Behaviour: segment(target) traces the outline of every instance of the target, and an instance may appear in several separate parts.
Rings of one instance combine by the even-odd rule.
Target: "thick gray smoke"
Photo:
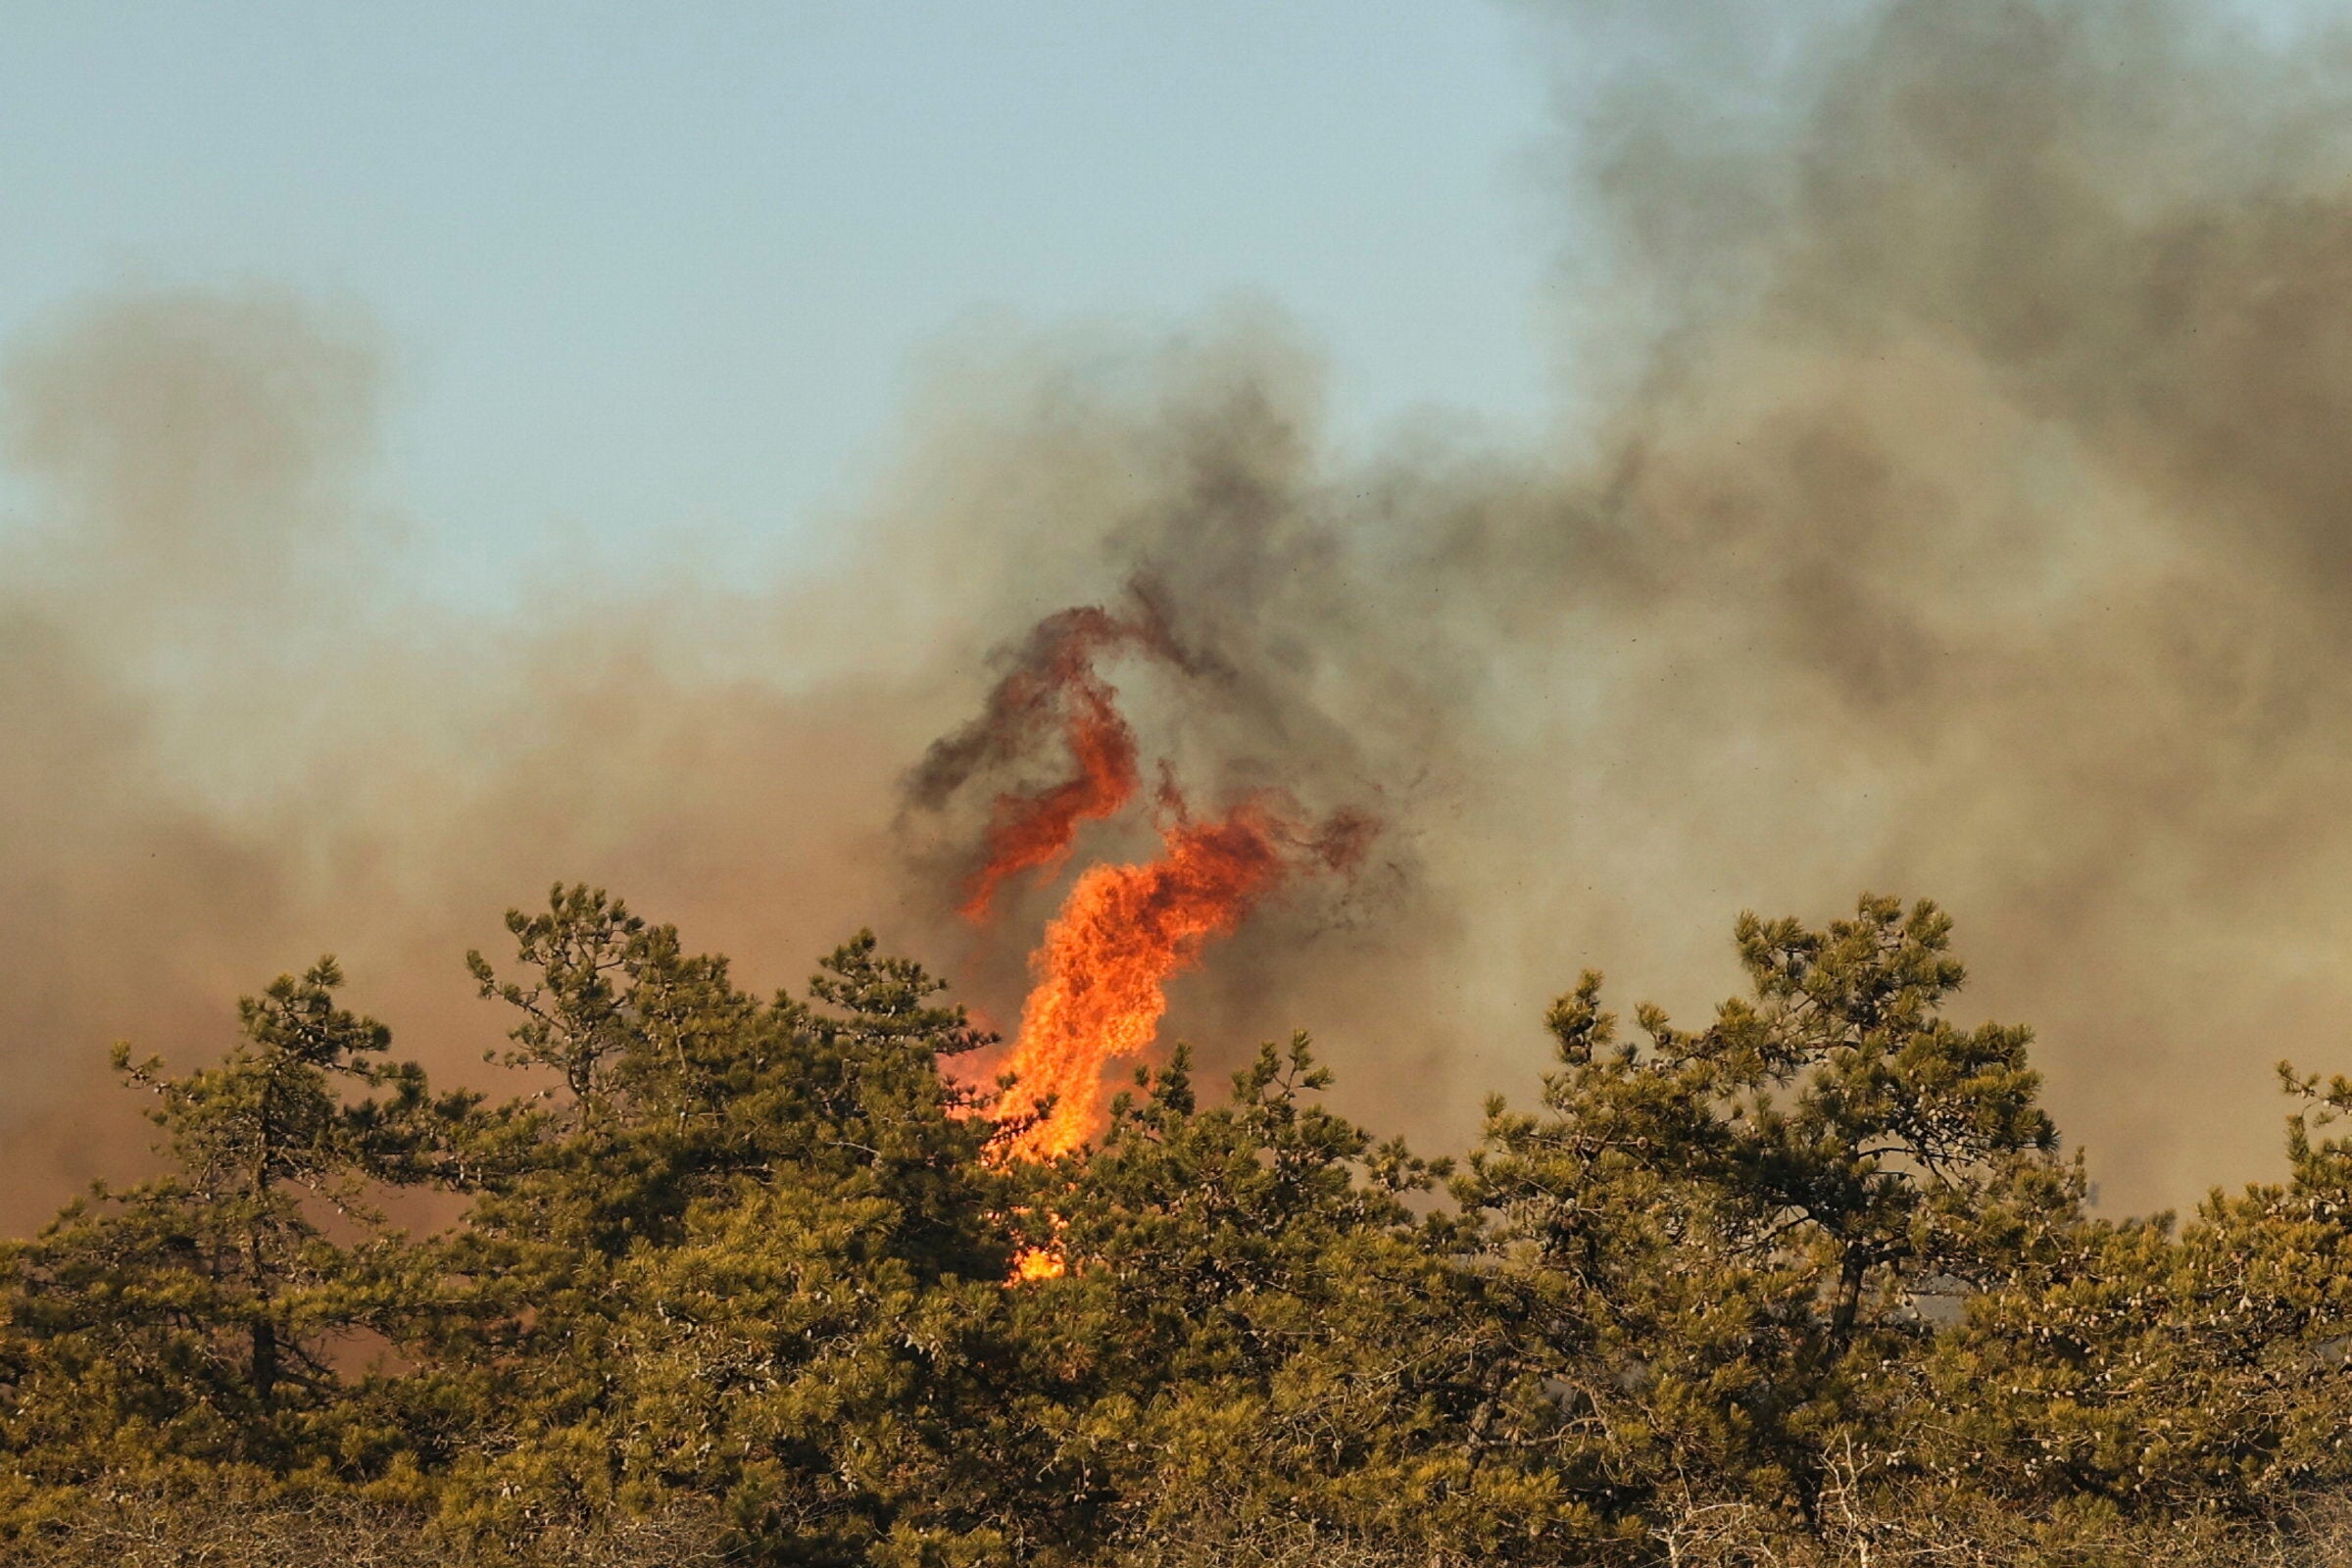
[[[368,327],[264,292],[145,295],[76,306],[14,354],[5,388],[6,460],[41,500],[0,549],[0,1127],[19,1227],[144,1139],[129,1103],[101,1086],[109,1038],[193,1054],[224,1038],[232,996],[331,948],[414,1054],[465,1074],[500,1022],[471,997],[457,956],[556,878],[600,880],[773,985],[860,922],[959,976],[1002,1024],[1054,886],[1009,896],[986,932],[956,921],[950,851],[975,843],[987,790],[910,803],[907,770],[966,722],[1039,619],[1081,604],[1161,624],[1189,661],[1107,660],[1146,755],[1201,802],[1279,785],[1312,811],[1364,808],[1387,827],[1353,883],[1301,887],[1183,980],[1172,1021],[1214,1060],[1298,1024],[1322,1037],[1348,1109],[1440,1147],[1467,1137],[1488,1090],[1526,1094],[1544,1057],[1541,1006],[1590,962],[1690,1017],[1734,984],[1727,929],[1739,907],[1829,917],[1863,888],[1938,898],[1958,914],[1971,1009],[2037,1024],[2055,1107],[2116,1206],[2148,1207],[2269,1168],[2278,1140],[2268,1062],[2345,1065],[2352,993],[2352,834],[2340,806],[2352,754],[2352,170],[2344,40],[2151,1],[1959,6],[1589,7],[1529,20],[1559,48],[1560,336],[1570,413],[1531,451],[1408,432],[1369,463],[1336,457],[1321,425],[1315,355],[1265,314],[1238,310],[1153,347],[1091,337],[956,345],[836,574],[768,588],[564,582],[497,623],[428,609],[400,590],[399,523],[368,499],[378,354]],[[1142,813],[1086,830],[1079,858],[1148,850]]]

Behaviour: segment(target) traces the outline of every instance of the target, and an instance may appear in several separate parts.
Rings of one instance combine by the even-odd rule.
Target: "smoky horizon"
[[[1763,12],[1727,4],[1514,6],[1554,112],[1522,139],[1549,403],[1516,422],[1432,414],[1363,437],[1308,310],[1239,298],[1174,327],[1102,318],[956,329],[929,345],[857,498],[812,513],[806,558],[782,564],[648,542],[625,566],[583,545],[493,607],[453,603],[420,582],[410,503],[381,489],[388,413],[405,394],[400,326],[299,265],[249,282],[103,281],[54,299],[0,353],[0,459],[23,501],[0,534],[0,1044],[17,1088],[0,1106],[1,1229],[27,1233],[94,1176],[135,1167],[151,1131],[106,1066],[112,1040],[193,1061],[235,1037],[235,998],[334,952],[363,1005],[441,1080],[476,1079],[503,1027],[462,963],[553,882],[601,885],[771,989],[862,926],[947,976],[987,1026],[1015,1034],[1048,925],[1091,869],[1151,862],[1178,802],[1197,825],[1268,801],[1284,859],[1169,977],[1154,1051],[1191,1041],[1209,1082],[1298,1028],[1313,1034],[1343,1112],[1436,1155],[1468,1147],[1490,1093],[1528,1102],[1551,1056],[1544,1011],[1589,966],[1691,1026],[1740,986],[1735,916],[1838,917],[1866,891],[1941,905],[1970,976],[1958,1015],[2032,1026],[2050,1109],[2113,1212],[2164,1209],[2280,1167],[2276,1060],[2326,1073],[2351,1067],[2352,619],[2352,132],[2341,86],[2352,31],[2325,17],[2186,3],[1841,4]],[[1045,849],[1008,852],[1004,801],[1040,800],[1086,774],[1068,701],[1123,726],[1115,788],[1055,797]],[[1076,626],[1085,656],[1022,707]],[[992,845],[1018,869],[976,885]]]

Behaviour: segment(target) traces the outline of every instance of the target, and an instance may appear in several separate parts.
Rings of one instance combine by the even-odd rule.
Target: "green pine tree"
[[[219,1061],[178,1076],[118,1046],[115,1061],[129,1083],[152,1095],[167,1171],[121,1190],[101,1185],[8,1257],[7,1309],[14,1369],[3,1439],[24,1484],[69,1487],[104,1473],[193,1473],[219,1465],[254,1476],[360,1479],[397,1444],[397,1435],[373,1430],[345,1366],[400,1329],[405,1302],[416,1285],[414,1255],[369,1201],[370,1191],[397,1166],[385,1130],[413,1120],[425,1089],[419,1070],[386,1062],[387,1030],[336,1004],[341,970],[329,957],[239,1004],[243,1039]],[[391,1085],[389,1099],[354,1098]]]

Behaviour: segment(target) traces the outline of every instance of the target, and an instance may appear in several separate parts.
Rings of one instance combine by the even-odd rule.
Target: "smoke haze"
[[[1013,755],[951,751],[1047,616],[1081,605],[1163,632],[1182,662],[1112,647],[1101,662],[1142,747],[1203,808],[1277,787],[1314,817],[1363,808],[1384,825],[1355,878],[1300,884],[1177,982],[1170,1023],[1217,1064],[1298,1025],[1321,1037],[1345,1109],[1442,1149],[1469,1137],[1486,1092],[1528,1094],[1545,1054],[1541,1008],[1589,962],[1690,1018],[1736,983],[1727,933],[1739,907],[1829,918],[1865,887],[1943,902],[1974,975],[1964,1010],[2034,1023],[2055,1111],[2118,1208],[2163,1205],[2269,1170],[2278,1141],[2270,1061],[2339,1067],[2352,1007],[2352,828],[2345,825],[2352,569],[2352,172],[2346,37],[2154,1],[1831,8],[1584,5],[1528,21],[1556,50],[1562,127],[1535,156],[1562,216],[1555,316],[1567,397],[1552,439],[1521,448],[1433,427],[1350,458],[1325,436],[1316,354],[1273,311],[1240,304],[1168,340],[973,329],[942,348],[886,478],[839,529],[839,568],[768,585],[694,573],[538,582],[512,616],[465,615],[402,587],[401,519],[368,490],[388,352],[367,320],[270,288],[143,293],[76,302],[11,353],[0,399],[7,464],[38,499],[0,552],[0,1043],[13,1071],[0,1114],[11,1227],[30,1226],[84,1178],[134,1158],[147,1131],[102,1068],[111,1038],[192,1057],[225,1041],[234,996],[331,949],[409,1054],[462,1077],[502,1026],[458,960],[556,878],[599,881],[772,986],[861,923],[954,975],[1000,1028],[1017,1015],[1027,950],[1078,864],[1150,853],[1146,812],[1087,824],[1061,882],[1004,887],[986,932],[954,918],[996,791],[1052,784]]]

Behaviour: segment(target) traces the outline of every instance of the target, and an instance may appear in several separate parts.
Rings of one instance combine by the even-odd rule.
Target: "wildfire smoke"
[[[1089,605],[1051,615],[1034,628],[1016,664],[994,688],[979,718],[933,745],[912,781],[912,795],[922,804],[936,806],[986,764],[1021,755],[1056,724],[1069,750],[1075,771],[1041,791],[1001,793],[994,804],[982,864],[966,879],[959,910],[970,921],[986,920],[1002,884],[1015,876],[1060,863],[1082,824],[1113,815],[1133,799],[1139,784],[1137,740],[1116,705],[1116,691],[1096,668],[1097,659],[1119,649],[1136,649],[1183,668],[1190,664],[1149,608],[1128,618]]]
[[[1738,984],[1719,924],[1729,908],[1826,912],[1865,887],[1936,896],[1971,931],[1981,1015],[2035,1022],[2053,1108],[2119,1210],[2174,1206],[2276,1165],[2273,1056],[2322,1054],[2352,1008],[2352,837],[2340,803],[2352,757],[2346,417],[2352,402],[2352,160],[2332,12],[2132,2],[1657,8],[1608,1],[1541,22],[1566,120],[1530,168],[1561,190],[1561,409],[1536,412],[1538,438],[1422,418],[1357,451],[1305,331],[1249,303],[1163,333],[981,321],[942,341],[882,469],[803,572],[560,573],[493,612],[437,598],[380,458],[403,359],[371,320],[270,286],[129,288],[66,302],[0,352],[0,1042],[10,1056],[4,1229],[24,1230],[146,1144],[97,1048],[114,1038],[201,1060],[222,1043],[234,995],[328,947],[431,1069],[462,1084],[498,1028],[446,956],[498,936],[492,912],[559,877],[606,882],[768,984],[867,920],[893,948],[956,963],[966,993],[1017,1017],[1040,917],[1009,896],[1077,857],[1141,815],[1154,757],[1171,758],[1204,816],[1278,783],[1305,820],[1376,797],[1384,825],[1379,870],[1260,900],[1170,1005],[1214,1062],[1242,1042],[1310,1024],[1343,1060],[1335,1106],[1437,1148],[1476,1138],[1484,1090],[1534,1093],[1544,999],[1592,961],[1685,1013]]]

